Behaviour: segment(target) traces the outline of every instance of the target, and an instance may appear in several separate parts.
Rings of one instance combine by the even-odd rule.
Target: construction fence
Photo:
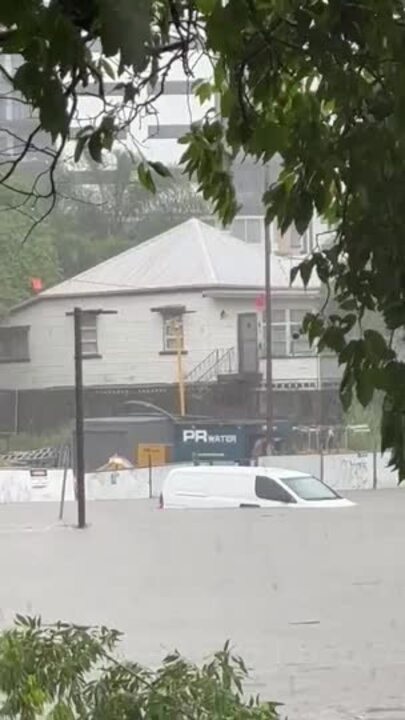
[[[398,474],[387,466],[389,457],[374,453],[321,453],[293,455],[274,455],[260,458],[259,465],[266,467],[282,467],[308,473],[320,478],[330,486],[341,491],[394,488],[398,483]],[[71,468],[30,468],[2,467],[0,471],[0,504],[16,502],[60,502],[62,499],[67,502],[75,500],[75,480]],[[167,464],[162,466],[152,466],[145,468],[106,469],[85,473],[86,495],[88,500],[128,500],[158,498],[166,478],[171,469],[180,465]]]

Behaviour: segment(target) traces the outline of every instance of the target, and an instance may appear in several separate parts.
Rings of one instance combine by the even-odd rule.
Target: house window
[[[184,337],[183,314],[167,314],[162,316],[163,320],[163,352],[176,352],[179,348],[184,351]]]
[[[310,228],[302,235],[300,235],[293,224],[283,233],[282,233],[280,228],[275,223],[275,245],[278,251],[287,254],[293,254],[297,255],[302,254],[306,254],[309,252],[310,244],[310,237],[311,233]]]
[[[23,326],[16,327],[8,327],[0,328],[0,362],[8,362],[29,361],[29,345],[28,341],[29,327]]]
[[[307,335],[300,335],[300,330],[303,320],[309,309],[272,309],[272,357],[299,356],[313,354],[313,350],[309,346]],[[266,357],[266,317],[263,313],[262,326],[262,346],[264,350],[263,357]]]
[[[83,311],[81,318],[81,337],[82,357],[86,357],[98,355],[97,327],[98,315],[96,312],[88,311]]]
[[[309,310],[302,310],[292,309],[289,310],[290,336],[290,354],[295,355],[302,355],[311,354],[311,348],[309,347],[309,343],[307,335],[301,335],[300,331],[305,316]]]
[[[231,229],[232,234],[240,239],[250,243],[260,243],[263,236],[263,217],[247,216],[240,216],[235,218],[232,224]]]

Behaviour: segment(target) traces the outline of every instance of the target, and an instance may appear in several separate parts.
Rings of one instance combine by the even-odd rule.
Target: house
[[[14,308],[0,327],[0,389],[18,395],[18,409],[11,403],[14,422],[17,414],[19,428],[53,426],[73,413],[74,355],[73,308],[80,307],[83,312],[82,335],[82,356],[90,413],[100,412],[94,397],[121,395],[120,400],[146,393],[161,404],[174,404],[180,369],[185,379],[189,397],[193,397],[193,411],[209,411],[201,400],[202,387],[211,386],[211,397],[222,398],[221,413],[226,411],[227,397],[236,414],[255,414],[265,381],[263,296],[264,286],[264,259],[261,250],[195,218],[43,292]],[[306,339],[295,337],[305,313],[317,307],[320,290],[315,279],[306,290],[299,282],[290,287],[291,259],[273,254],[271,268],[273,331],[273,386],[283,392],[320,390],[320,359],[310,351]],[[332,361],[328,373],[332,381],[336,370]],[[0,417],[0,430],[7,420]],[[172,399],[169,403],[162,398],[169,394]],[[216,386],[227,388],[222,395]]]

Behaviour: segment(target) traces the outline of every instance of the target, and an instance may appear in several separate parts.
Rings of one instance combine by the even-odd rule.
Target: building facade
[[[259,414],[265,385],[265,318],[263,312],[263,261],[259,249],[197,220],[191,220],[44,292],[14,309],[0,327],[0,390],[19,393],[65,391],[74,392],[74,340],[73,311],[76,306],[82,308],[82,352],[85,384],[88,389],[161,389],[162,393],[175,393],[181,378],[192,394],[210,391],[218,383],[226,383],[230,405],[240,394],[239,413]],[[290,260],[274,255],[272,266],[273,387],[280,392],[318,392],[325,381],[336,382],[337,369],[333,362],[321,367],[320,360],[297,333],[306,312],[316,310],[319,300],[319,289],[315,282],[306,290],[299,284],[291,288],[289,278]],[[199,412],[198,403],[194,402],[192,411]]]

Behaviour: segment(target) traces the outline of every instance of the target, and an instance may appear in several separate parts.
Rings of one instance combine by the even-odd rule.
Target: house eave
[[[255,286],[220,285],[216,286],[210,285],[188,285],[184,286],[132,289],[127,288],[114,290],[105,290],[93,291],[89,293],[61,293],[49,294],[43,293],[28,299],[14,306],[9,309],[10,314],[14,313],[33,305],[47,301],[73,299],[71,300],[124,296],[143,296],[161,294],[172,294],[186,292],[197,292],[206,297],[219,298],[229,297],[230,298],[254,298],[259,294],[264,292],[264,287],[259,285]],[[319,290],[315,289],[306,290],[303,288],[282,288],[272,287],[272,293],[278,296],[306,295],[307,296],[319,294]]]
[[[258,287],[254,289],[214,289],[203,292],[203,296],[215,299],[253,299],[257,298],[259,294],[264,295],[264,287]],[[291,287],[287,288],[280,288],[274,287],[270,290],[273,296],[290,298],[291,297],[303,297],[301,296],[317,298],[319,295],[319,290],[315,288],[308,289]]]

